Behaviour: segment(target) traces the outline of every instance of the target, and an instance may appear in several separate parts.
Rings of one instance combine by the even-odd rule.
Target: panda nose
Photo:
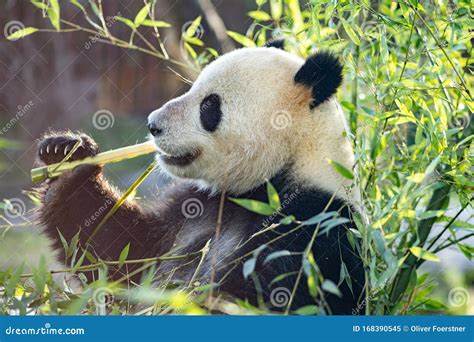
[[[156,125],[155,123],[151,122],[149,123],[148,124],[148,128],[151,134],[156,137],[157,136],[161,134],[163,130]]]

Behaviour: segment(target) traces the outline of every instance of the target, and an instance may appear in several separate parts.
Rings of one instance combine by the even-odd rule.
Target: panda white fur
[[[93,238],[89,248],[103,260],[116,260],[124,247],[130,242],[129,260],[170,254],[192,253],[201,250],[209,240],[209,252],[196,275],[199,257],[158,263],[157,286],[165,279],[180,283],[196,280],[203,284],[213,281],[218,285],[218,291],[258,304],[255,277],[243,277],[242,264],[260,250],[255,269],[265,303],[271,310],[283,310],[271,300],[277,289],[292,291],[302,264],[302,253],[309,244],[316,225],[303,226],[297,229],[297,224],[281,225],[273,230],[263,230],[281,219],[277,214],[267,217],[250,211],[232,202],[229,198],[241,198],[267,201],[266,182],[272,183],[285,203],[281,212],[302,221],[325,211],[335,211],[350,221],[319,234],[310,248],[323,277],[338,284],[342,297],[328,293],[316,300],[309,293],[304,271],[290,305],[292,310],[307,305],[320,305],[323,313],[350,314],[360,303],[365,282],[363,266],[356,247],[352,246],[347,238],[348,228],[355,228],[350,215],[359,201],[359,194],[349,181],[333,169],[327,160],[334,160],[351,170],[354,158],[350,142],[346,138],[346,121],[334,95],[342,80],[342,67],[336,57],[328,53],[317,53],[305,61],[275,47],[243,48],[222,56],[205,68],[187,93],[170,101],[149,115],[148,124],[152,138],[160,152],[157,156],[160,168],[175,179],[158,203],[146,210],[134,201],[127,201]],[[58,231],[69,241],[80,230],[80,243],[84,247],[100,219],[87,226],[82,223],[107,203],[115,203],[119,195],[108,185],[99,166],[85,165],[42,185],[43,203],[40,209],[40,218],[58,250],[62,249]],[[71,158],[77,160],[99,152],[96,143],[87,135],[68,132],[53,132],[43,137],[39,144],[38,159],[45,164],[58,163],[64,156],[64,152],[79,140],[83,143]],[[287,250],[293,253],[264,263],[264,257],[278,250]],[[340,278],[342,260],[351,275],[350,283]],[[196,205],[199,212],[189,215],[186,205]],[[110,277],[119,279],[123,270],[115,270]],[[279,281],[272,282],[278,275],[290,274]]]

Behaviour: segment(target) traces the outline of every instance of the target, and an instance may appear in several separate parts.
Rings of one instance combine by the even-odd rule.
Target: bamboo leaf
[[[411,253],[417,257],[424,260],[438,262],[440,261],[440,258],[434,254],[425,250],[420,247],[411,247],[410,250]]]
[[[244,263],[243,268],[243,274],[245,279],[247,279],[250,274],[253,273],[256,265],[256,260],[255,258],[251,258]]]
[[[287,250],[280,250],[282,251],[277,251],[270,254],[265,258],[263,263],[264,265],[273,260],[277,258],[279,258],[283,256],[290,256],[291,254],[291,252]]]
[[[250,211],[260,214],[260,215],[269,216],[275,213],[275,209],[270,206],[269,204],[255,200],[249,199],[243,199],[229,198],[231,201],[245,208]]]
[[[236,32],[231,31],[227,31],[227,34],[237,42],[243,46],[246,47],[254,47],[256,46],[255,42],[251,39],[243,35]]]
[[[282,0],[270,0],[270,10],[273,20],[277,21],[281,18],[283,11],[283,7]]]
[[[130,243],[128,243],[123,249],[120,254],[119,259],[119,268],[121,268],[126,260],[128,256],[130,247]]]
[[[131,28],[133,30],[137,29],[133,21],[127,18],[126,18],[119,16],[115,16],[115,20],[116,19],[121,22],[125,24]]]
[[[80,4],[78,0],[70,0],[70,3],[79,8],[79,10],[80,8],[82,12],[85,12],[85,9],[82,4]]]
[[[339,297],[342,298],[342,295],[338,287],[335,283],[328,279],[324,280],[321,286],[323,290]]]
[[[26,28],[18,30],[6,37],[9,40],[14,41],[25,37],[38,31],[39,29],[32,27],[26,27]]]
[[[57,31],[61,30],[60,29],[60,7],[58,1],[59,0],[49,0],[50,7],[49,7],[47,12],[52,25],[56,28]]]
[[[312,225],[316,225],[329,218],[331,218],[337,215],[337,212],[324,212],[326,213],[321,213],[310,218],[310,219],[300,222],[304,225],[308,226]]]
[[[138,27],[142,25],[148,15],[150,9],[151,3],[148,3],[139,11],[134,20],[135,27]]]
[[[272,184],[268,181],[267,182],[267,193],[269,204],[272,208],[276,211],[280,210],[281,206],[281,204],[280,199],[278,193]]]
[[[350,170],[349,170],[341,164],[337,162],[332,160],[328,160],[329,163],[333,166],[336,171],[344,177],[348,179],[353,180],[354,178],[354,176]]]
[[[155,27],[159,28],[164,27],[166,28],[171,26],[172,25],[164,21],[154,20],[149,19],[145,19],[141,24],[142,26]]]
[[[249,16],[254,19],[260,21],[266,21],[271,20],[271,16],[267,13],[263,11],[251,11],[247,13],[248,15]]]
[[[196,35],[201,24],[201,16],[198,16],[191,24],[186,30],[183,35],[184,40],[185,39],[194,37]]]
[[[31,0],[31,3],[36,7],[45,11],[49,10],[48,9],[48,5],[47,5],[41,1],[39,0]]]
[[[360,39],[355,31],[345,19],[341,17],[341,21],[344,28],[344,29],[350,38],[354,43],[355,44],[359,46],[361,44]]]
[[[320,308],[318,306],[314,305],[308,305],[300,308],[295,311],[294,310],[294,314],[299,315],[316,315],[320,312]]]

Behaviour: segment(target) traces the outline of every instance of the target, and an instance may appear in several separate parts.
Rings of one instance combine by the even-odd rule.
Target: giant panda
[[[91,240],[88,248],[102,260],[117,260],[124,247],[130,243],[128,259],[139,259],[167,255],[192,255],[189,259],[162,261],[157,264],[156,279],[157,287],[162,282],[214,284],[218,293],[241,299],[255,305],[264,305],[270,310],[291,312],[306,305],[318,305],[322,314],[349,314],[360,311],[365,283],[364,269],[356,239],[348,239],[349,229],[356,229],[352,216],[358,212],[359,193],[350,180],[341,176],[327,160],[334,160],[351,170],[354,163],[353,151],[347,137],[345,117],[334,95],[342,81],[342,65],[332,53],[319,52],[303,60],[283,50],[276,42],[265,47],[237,49],[218,58],[203,70],[188,92],[171,100],[148,116],[149,137],[156,144],[159,169],[172,178],[170,185],[160,191],[159,199],[146,207],[134,200],[127,200]],[[83,248],[106,211],[99,208],[111,208],[121,195],[104,179],[101,166],[83,165],[41,185],[42,204],[39,210],[39,219],[58,251],[63,250],[61,238],[70,241],[79,231],[79,243]],[[80,146],[70,159],[77,160],[99,153],[97,144],[87,134],[68,132],[49,132],[40,139],[36,156],[42,164],[59,163],[79,140]],[[267,202],[267,183],[273,184],[283,204],[279,214],[267,216],[247,209],[236,203],[235,199],[250,199]],[[320,276],[338,286],[339,290],[322,291],[322,297],[309,290],[307,275],[308,263],[301,260],[308,245]],[[314,234],[317,224],[303,225],[298,223],[324,212],[334,212],[346,219],[336,226]],[[254,257],[253,273],[244,275],[243,265]],[[296,221],[279,223],[282,215],[293,215]],[[116,279],[123,277],[122,270],[111,270],[110,277]],[[209,249],[203,260],[197,253],[207,245]],[[279,306],[283,296],[292,298]],[[129,265],[128,272],[133,272],[133,265]],[[271,254],[277,251],[289,251],[278,254]]]

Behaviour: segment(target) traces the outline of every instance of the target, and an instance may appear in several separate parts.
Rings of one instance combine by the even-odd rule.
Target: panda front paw
[[[53,133],[45,135],[38,144],[37,153],[37,157],[39,161],[47,165],[61,162],[79,141],[79,146],[68,160],[71,161],[83,159],[87,157],[96,155],[98,152],[98,146],[92,138],[85,134],[80,134],[69,132],[61,132],[57,133]]]

